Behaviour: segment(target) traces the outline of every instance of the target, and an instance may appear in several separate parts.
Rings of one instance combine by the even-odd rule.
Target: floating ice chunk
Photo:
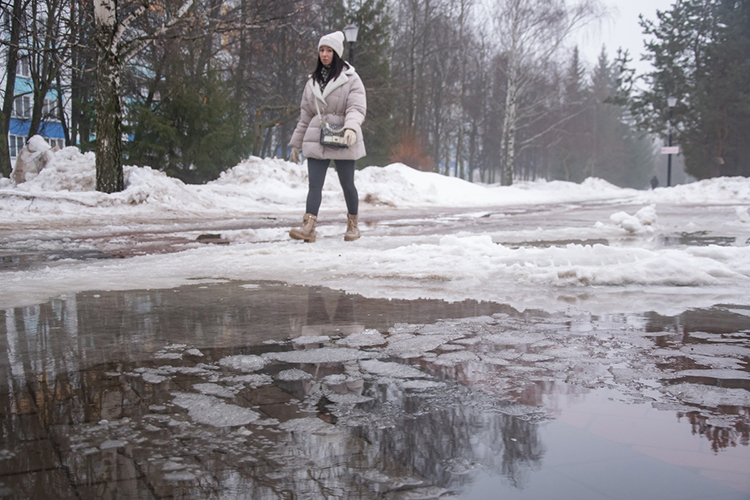
[[[169,352],[158,352],[153,356],[157,359],[179,359],[183,358],[181,353]]]
[[[325,397],[334,403],[339,404],[358,404],[366,402],[372,401],[371,397],[364,396],[356,394],[343,394],[331,393],[326,395]]]
[[[367,360],[359,363],[363,370],[378,376],[386,376],[396,378],[426,378],[428,375],[416,368],[411,366],[393,362],[383,362],[376,360]]]
[[[176,472],[172,472],[164,475],[164,479],[168,481],[181,482],[193,482],[197,480],[197,477],[193,473],[186,471],[178,471]]]
[[[183,460],[179,457],[175,457],[174,459],[169,460],[162,465],[162,470],[166,472],[178,471],[187,468],[187,464],[179,463]]]
[[[223,386],[217,384],[211,383],[203,383],[199,384],[196,384],[192,387],[199,392],[206,395],[211,395],[220,397],[225,398],[232,398],[235,396],[235,392]]]
[[[330,337],[325,335],[317,336],[305,335],[292,339],[292,343],[296,345],[306,345],[311,344],[326,343],[330,342]]]
[[[225,403],[215,397],[200,394],[180,393],[176,393],[174,399],[174,404],[188,410],[189,417],[195,422],[216,427],[225,427],[245,425],[259,419],[260,415],[256,412],[249,409],[238,406]]]
[[[332,374],[324,377],[320,382],[330,385],[336,385],[346,383],[347,380],[347,376],[343,374]]]
[[[265,361],[262,357],[253,355],[236,355],[223,358],[219,362],[220,366],[243,372],[253,372],[262,369],[265,365]]]
[[[382,334],[378,330],[372,329],[368,329],[361,332],[358,332],[351,334],[337,342],[337,344],[344,345],[351,347],[362,347],[380,345],[385,343],[386,341]]]
[[[720,369],[707,369],[703,370],[699,369],[691,369],[689,370],[684,370],[676,373],[676,376],[681,377],[697,377],[714,378],[722,380],[750,380],[750,372],[740,370]]]
[[[270,385],[274,382],[271,376],[267,374],[249,374],[243,375],[230,377],[224,380],[231,383],[243,384],[252,388],[260,387],[266,385]]]
[[[325,433],[335,431],[335,427],[331,424],[325,422],[318,418],[309,417],[307,418],[293,419],[282,423],[278,426],[282,429],[291,432],[316,433]]]
[[[125,447],[127,444],[127,442],[119,440],[106,440],[98,447],[102,450],[117,448]]]
[[[404,334],[397,336],[390,337],[385,353],[403,358],[409,358],[418,357],[429,351],[433,350],[454,339],[460,337],[460,335],[409,335]]]
[[[168,378],[151,371],[147,371],[142,374],[143,380],[148,383],[154,384],[158,384],[167,380]]]
[[[466,348],[465,346],[453,344],[444,344],[439,348],[443,351],[456,351],[465,350]]]
[[[440,354],[433,362],[438,365],[445,366],[454,366],[462,363],[474,361],[478,361],[479,358],[474,353],[466,351],[457,351],[453,352],[449,352],[444,354]]]
[[[302,370],[298,369],[291,369],[282,371],[277,374],[277,379],[283,381],[295,381],[308,380],[312,378],[312,375]]]
[[[313,349],[294,351],[263,353],[263,359],[272,360],[290,363],[310,363],[314,364],[325,363],[340,363],[348,361],[353,361],[378,357],[380,354],[360,351],[355,349],[343,348],[321,348],[317,349]]]
[[[399,382],[399,386],[403,389],[408,390],[427,390],[437,388],[443,386],[444,384],[440,382],[425,380],[407,380]]]
[[[745,407],[750,406],[750,392],[744,389],[738,388],[728,388],[698,384],[683,383],[665,387],[660,390],[666,393],[675,396],[683,402],[708,407],[715,408],[719,406],[736,406]]]

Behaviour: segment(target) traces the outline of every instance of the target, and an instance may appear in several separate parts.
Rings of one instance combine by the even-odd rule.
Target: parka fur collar
[[[347,63],[348,66],[346,70],[342,71],[336,79],[329,81],[324,90],[321,94],[319,83],[313,79],[312,82],[313,95],[325,104],[326,102],[326,97],[330,95],[335,89],[344,85],[348,82],[350,76],[352,76],[355,72],[355,68]]]

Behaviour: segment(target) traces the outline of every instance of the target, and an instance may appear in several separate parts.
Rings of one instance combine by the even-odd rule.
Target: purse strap
[[[324,124],[324,123],[321,112],[319,106],[317,97],[313,93],[313,97],[315,105],[319,119],[321,129],[324,125],[327,126],[327,123]]]

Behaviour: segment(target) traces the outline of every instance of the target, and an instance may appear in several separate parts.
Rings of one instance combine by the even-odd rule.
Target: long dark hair
[[[329,82],[335,80],[341,73],[345,67],[349,65],[339,57],[337,53],[333,50],[333,58],[330,67],[330,71],[328,80]],[[313,77],[315,81],[322,85],[323,79],[321,71],[324,66],[319,57],[318,56],[316,68],[313,74]]]

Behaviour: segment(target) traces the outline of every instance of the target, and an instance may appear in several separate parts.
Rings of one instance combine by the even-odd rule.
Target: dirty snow
[[[560,226],[489,233],[460,232],[441,235],[383,235],[363,224],[363,238],[344,247],[335,228],[320,224],[321,235],[315,245],[303,245],[287,239],[288,226],[228,231],[222,236],[232,244],[224,246],[197,245],[178,253],[141,255],[123,259],[60,260],[35,269],[1,271],[0,307],[31,305],[54,297],[94,289],[119,290],[174,287],[201,280],[272,280],[304,285],[321,284],[374,298],[410,299],[433,298],[454,301],[470,299],[506,303],[519,310],[538,309],[552,312],[581,308],[600,312],[650,310],[673,315],[693,307],[709,307],[719,303],[750,305],[750,217],[750,178],[719,178],[649,191],[619,188],[600,179],[590,178],[579,184],[559,181],[522,181],[508,187],[482,184],[415,170],[399,163],[382,168],[372,166],[356,172],[363,222],[383,211],[448,207],[478,208],[465,217],[483,218],[491,208],[598,202],[612,207],[609,214],[587,227]],[[306,167],[277,159],[249,158],[206,185],[187,185],[152,168],[125,166],[125,191],[109,195],[94,190],[94,156],[80,153],[76,148],[66,148],[56,153],[50,165],[32,180],[14,187],[7,178],[0,182],[0,207],[6,228],[14,230],[3,242],[8,251],[43,250],[91,250],[85,238],[77,238],[68,225],[96,221],[93,231],[106,234],[145,221],[167,229],[171,220],[222,220],[267,214],[269,219],[286,218],[303,210],[307,187]],[[734,245],[678,245],[667,247],[654,244],[664,229],[660,213],[685,205],[710,208],[722,231],[736,238]],[[342,214],[346,207],[336,175],[327,175],[320,218]],[[19,235],[28,226],[57,228],[59,239],[24,239]],[[710,229],[696,217],[669,231],[701,233]],[[566,240],[582,241],[556,245],[525,245],[525,241]],[[613,238],[623,243],[606,245],[597,241]],[[501,242],[515,240],[518,246]]]

